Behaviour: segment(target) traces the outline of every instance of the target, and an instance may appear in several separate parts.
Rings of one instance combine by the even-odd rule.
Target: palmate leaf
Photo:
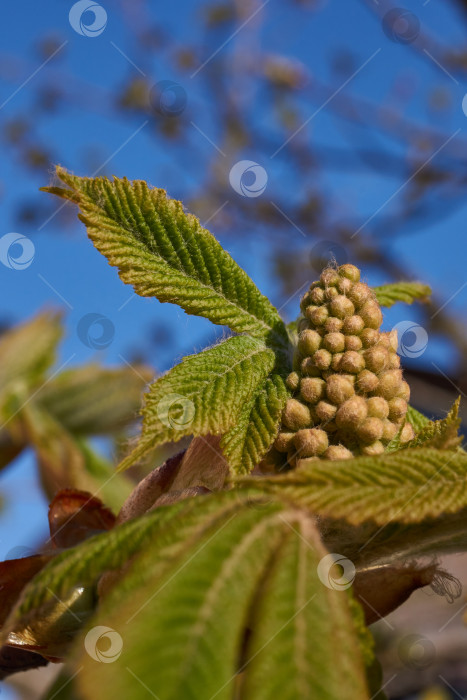
[[[379,305],[386,307],[390,307],[399,302],[403,302],[411,305],[415,300],[427,298],[431,295],[431,288],[425,284],[417,282],[400,282],[384,285],[372,288]]]
[[[362,457],[330,463],[323,460],[285,475],[261,480],[261,488],[278,496],[303,505],[322,515],[337,518],[344,518],[354,525],[370,520],[383,526],[389,521],[404,523],[416,523],[428,518],[456,512],[467,505],[467,454],[462,451],[414,448],[374,457]],[[254,478],[249,477],[243,483],[255,483]]]
[[[276,363],[276,354],[261,341],[247,336],[235,336],[199,354],[187,357],[151,386],[145,398],[143,428],[139,443],[133,451],[120,465],[120,470],[129,466],[151,449],[164,442],[180,440],[184,435],[200,435],[225,433],[235,423],[245,404],[249,404],[257,394]]]
[[[126,179],[84,178],[74,176],[57,167],[57,176],[70,188],[48,187],[43,190],[75,202],[80,208],[80,217],[86,226],[89,236],[99,251],[105,255],[111,265],[118,267],[120,276],[125,283],[132,284],[139,295],[156,297],[159,301],[176,303],[188,313],[206,317],[216,324],[229,326],[233,331],[268,340],[273,345],[285,348],[288,343],[285,327],[277,311],[266,297],[262,295],[252,281],[215,239],[210,232],[203,228],[196,217],[185,212],[181,203],[167,197],[165,190],[151,188],[143,181],[130,182]]]
[[[38,401],[58,422],[75,435],[87,435],[106,434],[120,430],[130,422],[135,420],[140,407],[143,388],[153,375],[149,368],[141,366],[130,368],[125,367],[112,369],[101,367],[97,365],[87,365],[62,372],[45,386],[38,397]]]

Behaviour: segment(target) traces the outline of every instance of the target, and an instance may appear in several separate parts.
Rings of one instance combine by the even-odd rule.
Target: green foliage
[[[277,311],[266,297],[262,295],[249,277],[193,215],[185,213],[181,203],[168,197],[163,189],[150,188],[142,181],[131,182],[126,179],[84,178],[74,176],[59,167],[56,175],[70,188],[49,187],[44,190],[75,202],[80,208],[80,217],[87,227],[89,236],[98,250],[106,256],[110,264],[119,268],[120,277],[125,283],[132,284],[139,295],[156,297],[159,301],[176,303],[188,313],[206,317],[214,323],[227,326],[237,333],[247,333],[256,338],[267,339],[271,344],[282,347],[287,346],[287,336],[284,325]]]
[[[411,424],[416,434],[423,428],[430,423],[430,419],[428,418],[411,406],[409,404],[408,408],[406,418]]]
[[[458,415],[460,400],[459,396],[446,418],[436,421],[429,421],[421,426],[414,439],[409,443],[408,447],[417,447],[421,446],[428,447],[434,447],[440,449],[453,449],[459,446],[462,440],[458,433],[461,423],[461,421]]]
[[[275,353],[261,341],[247,336],[236,336],[199,354],[187,357],[152,385],[145,399],[143,428],[140,441],[134,452],[119,466],[122,470],[156,446],[169,441],[177,441],[187,435],[200,435],[224,433],[235,424],[244,406],[254,400],[275,364]]]
[[[261,488],[282,498],[291,500],[320,514],[338,518],[345,518],[349,523],[358,524],[370,519],[383,526],[389,521],[405,523],[415,523],[429,517],[436,517],[444,513],[453,513],[467,505],[465,486],[467,471],[467,453],[454,451],[423,448],[414,448],[374,457],[360,457],[349,460],[330,462],[322,460],[284,475],[261,480]]]
[[[423,300],[431,295],[431,289],[428,285],[417,282],[399,282],[397,283],[388,284],[372,288],[375,294],[378,302],[381,306],[390,307],[399,302],[403,302],[411,305],[416,300]]]

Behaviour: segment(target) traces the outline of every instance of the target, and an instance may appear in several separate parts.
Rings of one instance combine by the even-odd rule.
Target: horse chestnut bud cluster
[[[274,444],[275,449],[284,455],[290,467],[300,466],[304,460],[315,459],[339,460],[358,455],[379,455],[402,427],[401,441],[406,442],[414,436],[412,426],[405,420],[410,392],[408,384],[403,380],[397,348],[397,331],[380,332],[382,317],[381,309],[370,287],[360,281],[360,270],[352,264],[345,264],[336,269],[328,268],[323,271],[319,281],[313,283],[301,301],[302,315],[298,324],[299,338],[294,360],[294,371],[287,377],[287,385],[294,395],[287,402],[283,412],[280,431]]]

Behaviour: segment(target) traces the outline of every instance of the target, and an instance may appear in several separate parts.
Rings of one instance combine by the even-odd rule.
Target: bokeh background
[[[0,228],[0,322],[4,330],[46,308],[63,309],[66,331],[56,369],[97,361],[107,366],[132,366],[142,361],[161,373],[185,355],[209,345],[224,331],[171,306],[135,296],[89,242],[73,208],[37,190],[53,181],[53,167],[57,162],[79,175],[114,175],[145,180],[181,200],[211,230],[290,321],[297,316],[300,296],[329,259],[358,264],[371,285],[402,279],[419,279],[433,286],[432,302],[411,307],[398,305],[384,314],[386,330],[404,321],[407,328],[401,347],[416,407],[433,416],[443,416],[458,393],[466,397],[467,205],[467,2],[463,0],[409,0],[402,6],[383,0],[254,0],[152,2],[140,0],[89,2],[16,0],[3,6],[0,57],[0,198],[2,214]],[[15,547],[32,547],[46,535],[47,502],[39,486],[34,455],[26,452],[1,473],[0,553],[3,557]],[[467,676],[460,662],[448,684],[436,677],[432,662],[409,668],[425,692],[436,685],[439,698],[457,697]],[[389,683],[385,690],[392,697],[408,697],[417,685]],[[102,319],[89,326],[86,343],[78,325],[90,313]],[[459,609],[441,601],[441,625]],[[1,697],[16,697],[23,681],[16,679],[16,690],[4,685]],[[103,334],[102,318],[107,330],[101,350],[88,340]],[[416,614],[407,628],[417,634]],[[25,697],[38,697],[29,683]]]

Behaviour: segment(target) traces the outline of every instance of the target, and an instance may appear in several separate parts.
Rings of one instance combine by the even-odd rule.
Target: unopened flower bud
[[[320,334],[316,330],[310,329],[302,331],[299,337],[298,342],[298,349],[300,353],[304,356],[311,356],[318,350],[321,345],[322,339]]]
[[[339,293],[336,287],[326,287],[324,292],[325,300],[330,301],[338,296]]]
[[[363,319],[358,315],[353,315],[344,319],[342,331],[347,334],[358,335],[363,331],[365,325]]]
[[[331,367],[334,372],[336,372],[340,370],[340,366],[341,360],[343,356],[343,353],[336,353],[332,355]]]
[[[329,333],[338,332],[343,328],[343,322],[342,320],[332,316],[327,318],[324,327],[325,331]]]
[[[360,335],[361,340],[364,347],[368,348],[376,344],[379,338],[379,334],[377,330],[369,328],[364,328]]]
[[[310,291],[307,291],[300,301],[300,306],[302,313],[304,313],[306,308],[311,304],[313,303],[310,296]]]
[[[389,419],[391,420],[398,421],[406,415],[407,411],[407,403],[404,399],[400,398],[394,398],[388,401],[389,411]]]
[[[379,329],[383,320],[381,309],[376,301],[369,300],[359,309],[359,314],[362,318],[364,322],[366,327],[375,329]]]
[[[398,391],[397,396],[403,399],[408,402],[410,399],[410,387],[406,381],[402,381]]]
[[[321,399],[324,394],[326,383],[322,378],[316,377],[303,377],[300,382],[300,394],[302,399],[308,403],[313,404],[317,403]]]
[[[360,282],[355,284],[349,294],[349,297],[354,304],[357,308],[363,305],[365,301],[369,299],[373,296],[370,288],[365,284]]]
[[[328,310],[326,306],[320,306],[318,307],[308,307],[305,311],[305,315],[310,322],[316,327],[322,326],[325,322],[329,314]]]
[[[295,391],[298,388],[300,380],[299,374],[295,371],[290,373],[287,377],[286,381],[286,385],[291,391]]]
[[[331,314],[336,317],[342,319],[349,317],[353,315],[355,310],[354,306],[352,302],[349,298],[343,295],[338,295],[330,302],[329,306]]]
[[[335,461],[349,459],[353,457],[352,452],[342,445],[330,445],[324,453],[323,457],[330,460]]]
[[[375,397],[370,397],[367,401],[368,415],[372,417],[376,417],[382,419],[386,419],[389,414],[389,406],[387,401],[382,397],[377,396]],[[326,387],[327,390],[327,384]]]
[[[309,408],[298,400],[291,398],[289,398],[286,403],[283,413],[282,420],[283,424],[292,431],[296,431],[302,428],[305,428],[311,425],[311,416]]]
[[[408,442],[414,438],[415,437],[413,428],[411,424],[407,421],[404,425],[401,432],[400,438],[400,442],[403,444]]]
[[[362,347],[362,343],[359,337],[355,335],[346,335],[345,338],[345,349],[351,351],[355,351],[355,352],[359,351]]]
[[[296,449],[300,457],[310,457],[322,454],[328,448],[328,437],[326,432],[317,428],[300,430],[295,434],[294,443]]]
[[[323,341],[323,347],[330,351],[331,353],[342,352],[344,349],[346,338],[342,333],[329,333],[324,336]]]
[[[287,453],[292,445],[295,434],[294,432],[280,432],[277,437],[274,443],[274,447],[281,453]]]
[[[365,445],[362,449],[362,454],[369,456],[375,456],[379,455],[383,453],[385,449],[383,444],[379,439],[373,443],[369,445]]]
[[[357,377],[356,383],[359,391],[366,393],[372,392],[378,387],[379,381],[377,375],[370,371],[365,368]]]
[[[357,434],[359,439],[366,443],[372,443],[381,438],[383,434],[383,422],[379,418],[375,417],[367,417],[361,424],[357,429]]]
[[[315,287],[314,289],[310,291],[309,296],[312,304],[319,305],[323,303],[325,298],[324,290],[320,287]]]
[[[337,285],[337,289],[340,294],[347,295],[350,291],[353,285],[352,281],[344,277],[341,277],[338,282]]]
[[[379,344],[378,344],[364,351],[364,355],[365,363],[366,368],[374,372],[380,372],[387,365],[389,358],[389,354],[386,348],[383,347]]]
[[[326,394],[329,400],[338,406],[355,394],[354,387],[348,379],[338,374],[333,374],[326,380]]]
[[[355,283],[358,283],[360,280],[360,270],[355,266],[351,264],[342,264],[338,269],[339,275],[350,280]]]
[[[324,370],[328,369],[331,365],[332,357],[331,353],[327,350],[321,349],[314,353],[313,358],[314,363],[319,369]]]
[[[320,422],[326,423],[332,420],[335,416],[337,411],[337,407],[333,404],[326,401],[321,400],[315,407],[315,413]]]
[[[390,399],[396,397],[400,389],[402,381],[402,371],[399,369],[394,369],[392,370],[385,371],[379,375],[378,394],[387,399]]]
[[[363,422],[367,416],[367,408],[365,399],[360,396],[353,396],[342,404],[339,408],[336,415],[336,423],[339,428],[355,428]]]
[[[321,283],[326,286],[335,286],[339,280],[339,276],[336,270],[332,268],[326,268],[321,274],[320,279]]]
[[[360,353],[353,351],[345,351],[340,363],[340,368],[342,371],[354,374],[357,374],[363,370],[365,366],[365,361],[363,357]]]
[[[383,430],[382,439],[388,442],[392,440],[396,435],[398,431],[398,426],[394,423],[389,420],[386,417],[383,421]]]
[[[320,377],[321,373],[319,369],[315,364],[311,357],[307,357],[303,359],[300,365],[301,372],[304,376],[315,377]]]
[[[390,369],[396,369],[400,367],[400,358],[398,354],[392,351],[390,351],[388,357],[388,362],[387,367]]]

